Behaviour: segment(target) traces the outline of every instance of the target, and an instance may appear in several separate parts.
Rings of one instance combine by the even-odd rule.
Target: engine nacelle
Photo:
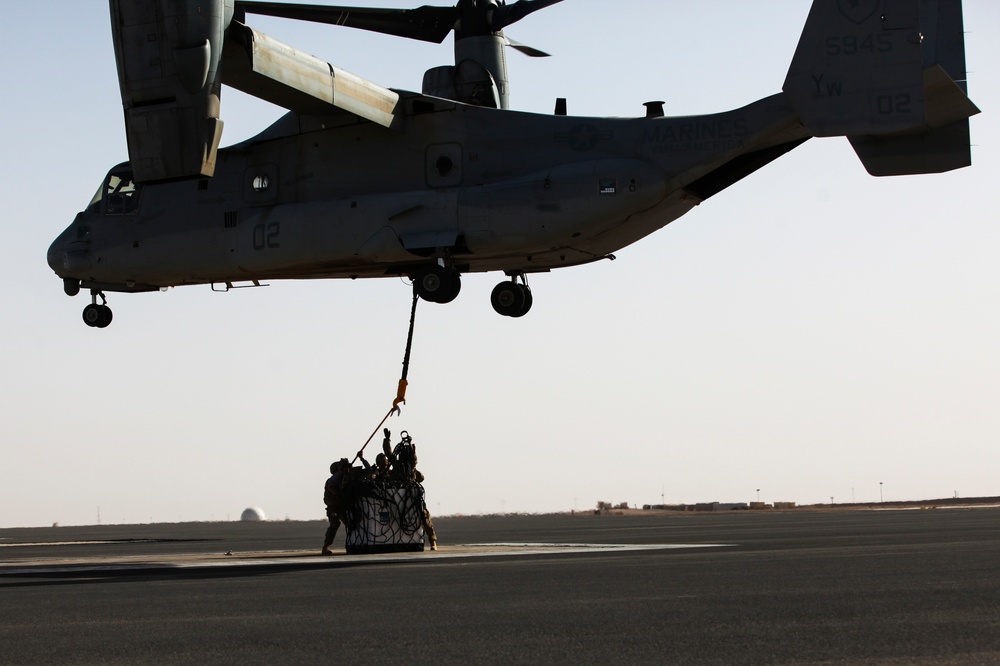
[[[233,16],[233,0],[110,0],[112,30],[125,119],[130,160],[137,182],[172,180],[213,175],[223,124],[220,117],[221,72],[219,67],[225,32]]]

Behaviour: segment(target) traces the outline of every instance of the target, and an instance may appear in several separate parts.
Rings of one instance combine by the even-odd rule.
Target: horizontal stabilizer
[[[868,172],[874,176],[884,176],[938,173],[971,166],[970,132],[968,120],[961,120],[951,125],[917,134],[909,134],[898,136],[851,136],[849,140]]]
[[[386,127],[393,126],[399,97],[397,93],[349,73],[237,22],[233,20],[223,54],[222,83],[290,110],[310,115],[322,115],[332,113],[334,106]]]
[[[941,65],[936,64],[924,70],[924,123],[921,129],[894,135],[872,135],[850,136],[849,140],[868,172],[875,176],[909,175],[945,172],[971,166],[971,144],[968,118],[981,112],[965,93],[965,85],[953,80]]]

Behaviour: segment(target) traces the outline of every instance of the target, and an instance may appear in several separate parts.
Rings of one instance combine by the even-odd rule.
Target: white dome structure
[[[242,512],[241,517],[241,521],[265,521],[266,519],[264,512],[259,508],[253,507],[249,507]]]

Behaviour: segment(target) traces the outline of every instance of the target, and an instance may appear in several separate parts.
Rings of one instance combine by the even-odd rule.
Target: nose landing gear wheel
[[[103,293],[96,290],[92,290],[91,295],[92,299],[92,303],[84,308],[82,316],[85,324],[91,327],[104,328],[110,324],[113,318],[113,313],[106,303],[106,299]],[[97,304],[98,296],[102,301],[101,305]]]
[[[105,328],[110,324],[113,318],[113,314],[110,308],[106,305],[99,305],[95,303],[85,307],[83,313],[83,320],[88,326],[92,327]]]

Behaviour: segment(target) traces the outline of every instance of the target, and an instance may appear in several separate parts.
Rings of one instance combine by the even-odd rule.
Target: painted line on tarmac
[[[365,554],[336,553],[332,557],[301,551],[274,551],[218,554],[214,553],[174,555],[148,557],[86,558],[47,563],[43,560],[28,562],[0,564],[0,577],[114,575],[142,574],[160,571],[189,572],[249,568],[267,569],[337,567],[346,565],[375,564],[475,558],[578,554],[583,553],[619,553],[728,547],[735,544],[620,544],[491,543],[487,544],[461,544],[445,546],[436,551]]]
[[[72,546],[84,545],[88,546],[97,545],[117,545],[140,544],[156,543],[163,540],[145,539],[119,539],[115,540],[87,540],[65,541],[35,542],[24,542],[0,543],[0,548],[39,547],[49,547]],[[0,539],[1,542],[6,539]]]

